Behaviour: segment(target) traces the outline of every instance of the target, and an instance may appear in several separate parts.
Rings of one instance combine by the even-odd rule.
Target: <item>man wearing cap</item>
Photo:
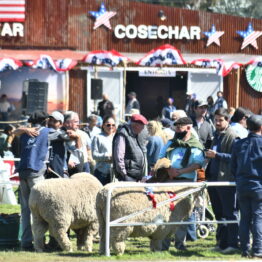
[[[239,202],[241,218],[240,219],[239,232],[241,247],[242,257],[251,257],[250,248],[250,228],[253,236],[252,251],[254,257],[262,258],[262,179],[262,115],[253,115],[247,119],[247,127],[250,132],[247,138],[240,140],[233,146],[231,162],[231,171],[236,180],[236,185]]]
[[[129,123],[122,125],[117,131],[114,137],[113,142],[113,165],[115,173],[117,179],[121,181],[140,181],[144,174],[146,166],[146,162],[143,143],[144,143],[141,133],[144,128],[148,123],[147,119],[142,115],[138,114],[134,114],[131,118]]]
[[[129,114],[131,113],[131,109],[138,109],[140,113],[140,106],[139,102],[136,97],[136,93],[135,92],[131,92],[129,93],[128,94],[128,102],[126,107],[125,114]]]
[[[193,123],[190,117],[183,117],[174,122],[175,128],[175,135],[173,139],[168,141],[168,142],[161,151],[160,158],[166,157],[171,160],[171,166],[168,171],[170,179],[177,182],[192,182],[196,181],[197,177],[196,170],[202,167],[205,160],[203,150],[203,146],[195,136],[191,134],[192,126]],[[180,250],[184,250],[187,248],[184,246],[187,232],[187,225],[182,225],[176,235],[175,244],[176,248]],[[168,249],[169,245],[168,241],[163,241],[164,249]]]
[[[46,178],[68,177],[66,174],[67,169],[66,160],[66,151],[65,142],[72,140],[76,141],[77,147],[78,148],[82,147],[81,146],[80,136],[75,132],[69,131],[71,132],[67,132],[61,129],[64,122],[64,118],[63,114],[58,111],[53,111],[49,117],[48,121],[49,133],[50,147],[48,168],[47,169]]]
[[[194,104],[195,117],[192,117],[193,125],[193,126],[196,131],[201,142],[204,146],[206,148],[210,148],[211,143],[213,138],[212,126],[211,126],[210,122],[207,121],[206,117],[208,105],[208,103],[204,101],[198,100],[196,100]]]

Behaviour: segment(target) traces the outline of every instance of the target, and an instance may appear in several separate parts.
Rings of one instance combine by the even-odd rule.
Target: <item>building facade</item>
[[[122,0],[107,0],[103,1],[87,0],[26,0],[25,5],[25,19],[21,21],[1,21],[0,32],[0,58],[13,58],[23,62],[28,67],[22,67],[14,71],[6,70],[0,73],[1,86],[0,93],[6,92],[16,100],[17,108],[21,108],[19,100],[22,100],[22,82],[35,79],[41,82],[48,82],[48,110],[59,109],[69,109],[79,112],[81,119],[85,120],[86,116],[95,110],[99,100],[92,99],[91,88],[91,79],[98,78],[103,79],[103,92],[107,93],[116,106],[117,115],[123,118],[126,95],[129,91],[135,91],[142,106],[141,112],[151,119],[158,113],[165,100],[170,96],[174,97],[176,106],[183,109],[187,91],[197,93],[200,99],[204,99],[211,94],[214,98],[217,90],[223,90],[230,107],[244,106],[256,113],[260,113],[262,106],[262,93],[254,89],[247,80],[247,63],[258,58],[262,51],[262,20],[252,19],[181,9]],[[149,51],[165,44],[171,45],[177,48],[187,64],[168,66],[169,72],[159,72],[158,67],[139,66],[135,63],[145,56]],[[121,66],[111,68],[104,66],[94,66],[83,62],[85,55],[94,50],[111,50],[115,50],[134,61]],[[32,69],[25,62],[37,60],[41,55],[49,55],[53,60],[70,59],[77,61],[77,65],[68,71],[60,73],[49,70]],[[200,59],[211,60],[221,59],[226,64],[235,62],[241,65],[235,67],[224,77],[218,73],[218,68],[192,65],[192,61]],[[246,43],[248,37],[244,37],[244,33],[249,34],[250,24],[254,32],[254,37]],[[158,70],[157,74],[152,76],[154,70]]]

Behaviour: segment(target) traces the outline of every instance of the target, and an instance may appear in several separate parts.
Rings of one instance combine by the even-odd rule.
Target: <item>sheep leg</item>
[[[92,252],[93,246],[93,234],[92,229],[90,233],[89,227],[85,227],[75,231],[77,235],[77,246],[78,250],[85,250],[89,252]]]
[[[72,248],[71,243],[68,237],[67,232],[67,231],[69,227],[60,227],[62,228],[51,227],[50,230],[50,234],[55,238],[62,249],[64,251],[72,252]]]
[[[100,255],[105,255],[106,250],[105,249],[105,228],[106,226],[104,216],[105,218],[105,214],[103,209],[102,211],[101,208],[99,208],[97,209],[97,213],[99,224],[99,251]]]
[[[162,241],[164,240],[155,239],[151,239],[150,242],[150,250],[153,251],[161,251],[162,249]]]
[[[112,247],[113,251],[118,255],[120,255],[124,254],[125,248],[126,247],[125,242],[127,239],[131,234],[133,230],[133,227],[127,227],[125,228],[115,228],[111,230],[111,235],[110,240]]]
[[[125,241],[112,241],[112,245],[113,251],[117,254],[115,255],[120,255],[124,254],[125,249],[126,245],[125,247]]]
[[[34,247],[37,252],[43,252],[44,248],[44,241],[45,233],[46,233],[48,229],[48,225],[47,222],[42,219],[38,214],[34,213],[33,214],[33,218],[32,231],[34,239]]]

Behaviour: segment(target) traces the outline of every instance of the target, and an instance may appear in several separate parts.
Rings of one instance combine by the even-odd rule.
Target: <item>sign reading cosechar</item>
[[[126,26],[121,24],[118,24],[114,29],[114,34],[116,38],[121,39],[126,38],[133,39],[137,38],[142,39],[183,39],[192,40],[196,39],[199,40],[200,36],[201,30],[199,26],[192,26],[188,27],[186,26],[182,26],[181,28],[178,26],[170,26],[162,25],[158,26],[152,25],[141,25],[137,26],[131,24]]]

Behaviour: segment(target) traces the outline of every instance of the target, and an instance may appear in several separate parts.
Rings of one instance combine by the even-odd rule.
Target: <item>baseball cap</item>
[[[58,111],[55,111],[53,112],[48,116],[54,118],[56,120],[61,122],[62,124],[64,122],[64,118],[63,114]]]
[[[137,122],[142,124],[147,125],[148,123],[147,119],[142,115],[140,114],[133,114],[131,117],[131,122]]]
[[[196,100],[194,104],[195,108],[205,106],[207,107],[208,106],[208,102],[206,101],[200,100]]]
[[[176,121],[174,122],[174,126],[179,125],[187,125],[191,124],[192,126],[193,123],[191,119],[192,118],[187,117],[183,117],[181,118],[180,118]]]

